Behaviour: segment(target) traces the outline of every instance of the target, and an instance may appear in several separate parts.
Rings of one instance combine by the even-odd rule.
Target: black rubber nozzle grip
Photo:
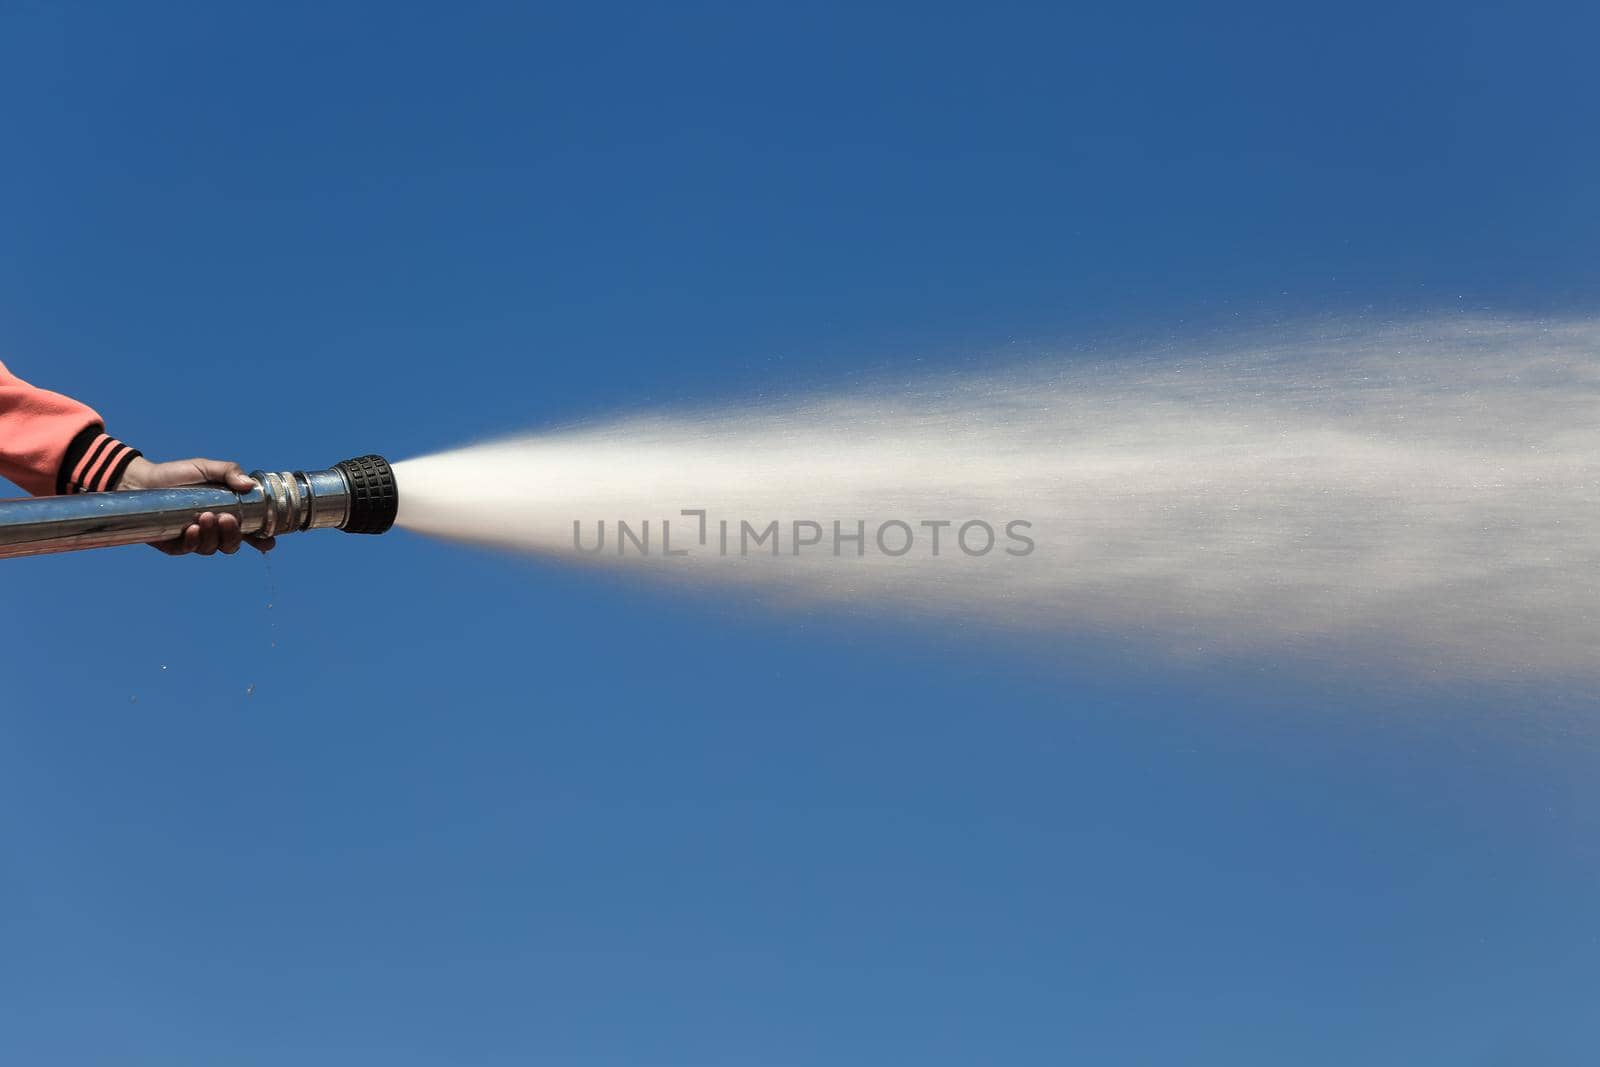
[[[393,469],[385,459],[377,455],[367,455],[343,461],[335,466],[346,478],[350,488],[350,504],[347,518],[341,528],[347,532],[365,534],[382,534],[392,527],[398,511],[398,494]]]

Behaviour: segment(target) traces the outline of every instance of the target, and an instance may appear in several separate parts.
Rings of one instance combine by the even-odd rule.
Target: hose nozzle
[[[204,512],[235,515],[244,534],[271,537],[310,529],[335,528],[353,533],[380,534],[392,527],[398,511],[398,492],[392,467],[381,456],[367,454],[319,471],[252,472],[256,487],[242,494],[218,485],[86,494],[0,501],[0,558],[147,542],[161,543],[177,537]]]
[[[269,472],[257,470],[250,475],[259,483],[266,504],[260,536],[272,536],[316,528],[338,528],[350,533],[381,534],[392,526],[398,510],[398,496],[392,467],[381,456],[370,454],[341,462],[324,471]]]

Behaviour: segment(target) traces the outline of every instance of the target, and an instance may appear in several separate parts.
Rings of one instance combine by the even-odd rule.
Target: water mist
[[[398,464],[399,525],[427,534],[689,580],[755,585],[789,596],[1056,633],[1106,635],[1179,654],[1290,651],[1304,656],[1358,647],[1426,669],[1467,673],[1595,673],[1600,658],[1600,322],[1454,319],[1394,325],[1332,325],[1200,348],[1068,358],[785,402],[640,417],[479,445]]]

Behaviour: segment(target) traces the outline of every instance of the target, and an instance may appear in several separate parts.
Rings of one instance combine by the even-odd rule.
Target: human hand
[[[239,492],[247,492],[257,485],[237,463],[197,458],[155,464],[138,456],[126,468],[116,488],[122,490],[165,488],[204,484],[218,484]],[[218,551],[233,555],[244,542],[264,553],[274,548],[275,539],[270,537],[242,536],[238,518],[232,514],[205,512],[176,539],[152,546],[169,555],[197,554],[209,557]]]

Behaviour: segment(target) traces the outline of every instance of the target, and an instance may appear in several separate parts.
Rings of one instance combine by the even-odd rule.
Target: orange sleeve
[[[0,362],[0,474],[35,496],[114,489],[129,463],[141,453],[105,433],[102,418],[90,408],[65,396],[35,387],[14,376]]]

